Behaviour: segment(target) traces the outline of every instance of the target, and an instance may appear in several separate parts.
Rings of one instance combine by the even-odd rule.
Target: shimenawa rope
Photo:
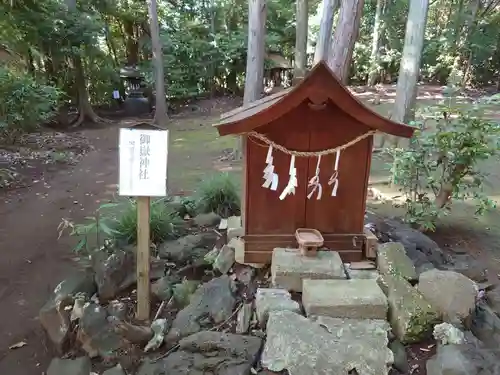
[[[260,133],[252,131],[252,132],[247,133],[248,137],[257,139],[263,142],[267,145],[288,155],[291,155],[299,157],[315,157],[328,155],[344,150],[353,145],[377,133],[375,131],[370,131],[357,137],[349,142],[343,145],[333,148],[315,152],[307,151],[300,151],[290,150],[281,145],[278,144],[268,138],[264,135]]]

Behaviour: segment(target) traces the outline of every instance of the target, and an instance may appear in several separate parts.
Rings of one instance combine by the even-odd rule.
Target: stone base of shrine
[[[311,257],[303,256],[299,249],[281,248],[276,248],[273,252],[271,265],[272,285],[276,288],[280,288],[295,292],[302,292],[303,284],[303,280],[310,279],[318,279],[322,281],[333,279],[339,279],[347,281],[344,266],[342,260],[337,252],[331,251],[319,251],[315,256]]]
[[[375,279],[352,279],[350,280],[304,280],[302,287],[302,300],[305,311],[308,316],[326,316],[334,318],[377,319],[385,320],[387,315],[388,306],[386,297],[380,288]]]
[[[298,245],[294,234],[286,235],[273,235],[247,234],[242,237],[243,243],[243,247],[242,251],[244,259],[240,259],[243,263],[269,264],[272,260],[272,256],[274,248],[296,248]],[[338,253],[343,262],[356,262],[365,259],[366,236],[364,233],[358,234],[328,234],[322,233],[324,240],[324,244],[323,248],[327,251],[334,251]]]

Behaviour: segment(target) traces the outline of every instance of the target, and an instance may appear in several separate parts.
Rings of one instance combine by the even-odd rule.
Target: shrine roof
[[[215,124],[220,135],[238,134],[250,132],[283,116],[305,101],[320,104],[328,100],[355,119],[371,129],[396,136],[410,138],[416,129],[415,127],[395,122],[384,117],[375,112],[358,100],[337,78],[324,61],[320,61],[298,85],[253,102],[222,115],[219,122]]]

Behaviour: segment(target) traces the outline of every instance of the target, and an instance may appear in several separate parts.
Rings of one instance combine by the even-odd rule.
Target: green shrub
[[[115,244],[123,245],[126,244],[136,244],[137,238],[137,204],[135,200],[131,199],[121,203],[110,203],[101,205],[97,211],[95,216],[87,217],[85,223],[76,224],[64,219],[58,227],[60,237],[63,231],[68,228],[71,230],[70,235],[78,237],[79,241],[73,250],[76,252],[89,252],[92,248],[106,246],[106,243],[111,242],[110,248]],[[159,244],[165,240],[178,238],[183,221],[166,203],[164,199],[156,199],[151,202],[150,215],[150,239],[155,244]]]
[[[18,75],[4,67],[0,67],[0,99],[0,130],[13,130],[32,131],[36,129],[39,125],[52,117],[56,112],[60,92],[56,88],[39,83],[30,76],[26,74]]]
[[[198,197],[198,211],[202,213],[214,212],[223,217],[240,214],[241,205],[240,201],[239,188],[235,181],[234,176],[227,173],[221,173],[212,176],[202,182],[197,191]]]
[[[500,134],[500,125],[483,117],[482,112],[483,106],[476,104],[470,109],[465,109],[449,101],[446,105],[429,108],[425,120],[419,120],[418,125],[426,130],[416,132],[408,149],[395,148],[390,151],[394,157],[393,178],[405,195],[406,221],[416,225],[422,230],[434,230],[437,220],[450,212],[452,201],[472,199],[476,204],[476,214],[480,215],[496,204],[483,193],[483,185],[486,176],[478,168],[478,162],[496,155],[499,149],[498,139]]]
[[[156,199],[151,202],[150,213],[150,238],[153,243],[158,244],[168,239],[176,238],[178,234],[178,228],[182,221],[176,213],[172,211],[168,205],[166,205],[164,199]],[[126,208],[122,211],[120,216],[115,219],[111,227],[115,233],[114,238],[130,244],[135,244],[137,240],[137,205],[136,201],[131,199],[127,203]]]

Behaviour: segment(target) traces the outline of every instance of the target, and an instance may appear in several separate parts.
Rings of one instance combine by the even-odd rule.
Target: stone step
[[[338,252],[330,251],[318,251],[316,256],[308,257],[301,254],[299,249],[275,248],[273,252],[271,268],[273,286],[277,288],[281,288],[296,292],[302,292],[302,281],[305,279],[345,279],[346,275],[342,261]]]
[[[320,315],[337,318],[370,319],[386,319],[387,315],[388,305],[386,297],[378,285],[375,279],[328,280],[303,280],[302,301],[307,316],[316,316]]]

